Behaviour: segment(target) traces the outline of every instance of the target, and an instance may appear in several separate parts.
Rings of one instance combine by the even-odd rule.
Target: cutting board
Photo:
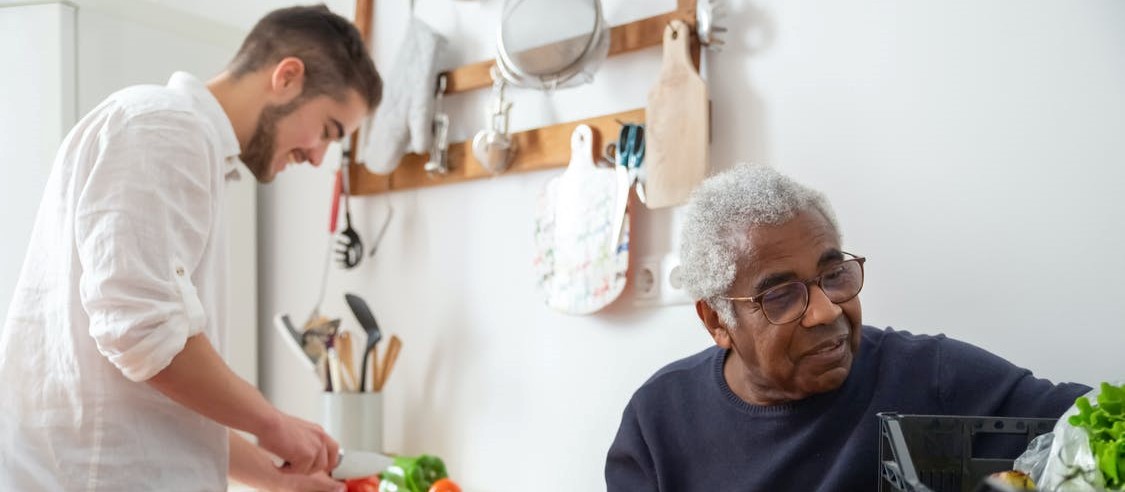
[[[613,218],[618,191],[617,174],[614,169],[596,167],[593,158],[593,132],[589,126],[579,125],[572,134],[570,163],[563,174],[549,181],[540,194],[536,208],[534,268],[547,305],[553,309],[568,314],[590,314],[606,306],[620,295],[626,284],[629,253],[629,221],[626,215],[622,235],[612,230],[615,222]]]
[[[693,66],[689,50],[691,31],[685,22],[674,20],[665,29],[663,43],[663,60],[659,79],[649,94],[646,112],[646,150],[644,166],[646,175],[645,189],[647,194],[645,205],[649,208],[662,208],[686,203],[692,190],[706,177],[709,159],[709,105],[706,85]]]

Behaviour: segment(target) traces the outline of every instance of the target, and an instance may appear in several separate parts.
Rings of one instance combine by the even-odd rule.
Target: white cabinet
[[[57,147],[77,120],[113,92],[134,84],[165,84],[173,71],[184,70],[206,80],[220,71],[237,48],[231,28],[160,5],[134,1],[48,2],[5,6],[0,0],[0,89],[0,145],[6,157],[0,164],[0,232],[0,320],[5,316],[23,260],[33,221]],[[257,385],[257,308],[256,183],[247,171],[242,181],[230,185],[228,192],[228,217],[230,272],[227,360],[238,374]]]
[[[4,159],[0,163],[0,232],[0,320],[5,317],[25,255],[36,212],[55,152],[75,120],[76,111],[75,70],[75,8],[66,3],[0,6],[0,77],[0,148],[4,149]]]

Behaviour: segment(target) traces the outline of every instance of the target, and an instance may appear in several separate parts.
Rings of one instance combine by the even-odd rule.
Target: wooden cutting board
[[[665,28],[663,44],[663,61],[659,79],[649,94],[646,115],[646,152],[644,164],[646,199],[645,204],[648,208],[662,208],[686,203],[692,190],[706,177],[709,159],[709,105],[706,85],[693,66],[689,50],[691,33],[689,27],[683,21],[675,20]]]
[[[534,235],[536,253],[532,263],[548,307],[567,314],[589,314],[607,306],[620,295],[626,284],[629,255],[629,219],[625,217],[623,235],[613,230],[613,218],[618,190],[616,170],[597,167],[593,160],[593,133],[589,126],[579,125],[572,134],[572,155],[569,165],[562,175],[549,181],[539,196]]]

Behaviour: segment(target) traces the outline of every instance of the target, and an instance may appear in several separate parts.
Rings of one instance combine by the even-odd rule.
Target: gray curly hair
[[[839,231],[833,210],[823,194],[803,185],[767,166],[739,163],[732,169],[707,179],[693,192],[688,208],[681,241],[681,263],[680,270],[683,288],[696,299],[704,300],[717,312],[723,324],[730,328],[737,326],[732,301],[721,298],[735,282],[738,259],[748,251],[747,232],[752,226],[782,224],[804,210],[818,210],[835,230]]]

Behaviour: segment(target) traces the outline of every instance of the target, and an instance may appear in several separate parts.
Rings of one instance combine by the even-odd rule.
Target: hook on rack
[[[450,122],[448,114],[443,111],[443,98],[447,85],[447,74],[440,74],[438,80],[435,95],[434,113],[431,127],[432,139],[428,162],[424,163],[424,169],[431,178],[449,174],[448,155],[448,133]]]
[[[502,173],[509,167],[516,152],[515,144],[509,133],[509,117],[512,103],[505,98],[506,81],[501,75],[497,67],[493,66],[491,70],[492,74],[494,100],[486,115],[486,128],[477,133],[473,141],[473,153],[479,163],[493,175]]]

